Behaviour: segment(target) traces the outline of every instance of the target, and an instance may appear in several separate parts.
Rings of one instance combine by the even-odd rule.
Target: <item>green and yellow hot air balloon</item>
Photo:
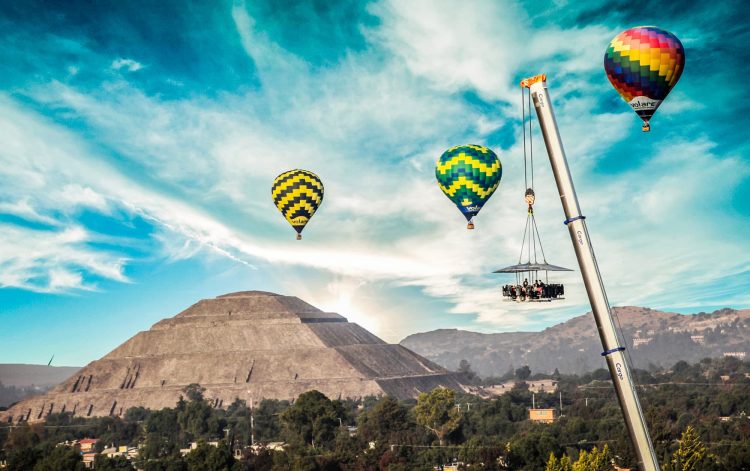
[[[481,209],[497,188],[500,182],[502,174],[502,169],[500,161],[496,154],[488,148],[480,145],[461,145],[446,150],[437,161],[436,168],[436,177],[440,188],[447,197],[455,204],[465,217],[468,222],[467,229],[473,229],[474,225],[472,219]]]
[[[312,172],[300,169],[293,169],[280,174],[274,181],[272,187],[272,197],[275,205],[287,220],[297,232],[297,240],[301,239],[301,232],[320,205],[323,199],[324,189],[322,182],[318,176]]]

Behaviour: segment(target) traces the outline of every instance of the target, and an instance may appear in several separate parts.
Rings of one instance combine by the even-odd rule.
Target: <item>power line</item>
[[[750,383],[726,383],[696,382],[661,382],[659,383],[644,383],[637,386],[642,389],[651,386],[678,385],[695,386],[750,386]],[[582,390],[585,389],[613,389],[613,386],[579,386],[576,388]]]

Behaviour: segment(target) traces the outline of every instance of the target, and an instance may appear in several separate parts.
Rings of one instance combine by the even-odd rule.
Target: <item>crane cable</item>
[[[530,190],[531,195],[534,195],[534,174],[533,151],[533,127],[531,111],[532,107],[530,90],[527,96],[522,86],[521,93],[523,146],[524,160],[524,179],[527,196]],[[532,260],[532,251],[535,265],[538,261],[537,242],[545,265],[547,263],[533,210],[532,202],[528,207],[527,221],[523,237],[521,252],[519,259],[519,265],[523,257],[524,247],[527,251],[528,259],[529,264]],[[527,142],[526,122],[527,118],[526,111],[528,108],[528,147]]]
[[[528,188],[527,165],[526,135],[526,131],[525,118],[526,118],[524,89],[521,87],[522,120],[523,139],[524,169],[525,188]],[[530,109],[529,112],[530,115]]]

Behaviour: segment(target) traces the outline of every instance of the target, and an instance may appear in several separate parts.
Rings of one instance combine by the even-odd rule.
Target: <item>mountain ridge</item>
[[[589,312],[537,332],[482,333],[457,329],[443,329],[406,336],[400,344],[449,369],[455,369],[462,359],[469,361],[473,370],[483,376],[501,376],[513,368],[528,365],[535,372],[552,373],[556,368],[563,373],[584,373],[604,366],[604,360],[600,358],[601,345],[592,314]],[[750,309],[740,310],[725,308],[709,313],[681,314],[634,306],[613,307],[615,324],[622,326],[622,333],[618,333],[622,345],[626,346],[636,368],[666,368],[681,360],[692,361],[729,354],[747,355],[750,348]]]
[[[42,387],[53,386],[68,378],[72,374],[79,370],[81,366],[54,366],[39,364],[11,363],[4,363],[0,365],[0,383],[5,386],[10,387]]]

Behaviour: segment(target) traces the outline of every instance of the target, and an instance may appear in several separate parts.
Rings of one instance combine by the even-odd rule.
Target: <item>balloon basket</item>
[[[650,124],[648,123],[644,123],[642,126],[642,132],[650,132]]]
[[[473,222],[469,222],[467,225],[467,229],[472,230],[475,228],[475,227]]]
[[[297,240],[301,240],[302,238],[301,234],[297,234],[296,239]]]

